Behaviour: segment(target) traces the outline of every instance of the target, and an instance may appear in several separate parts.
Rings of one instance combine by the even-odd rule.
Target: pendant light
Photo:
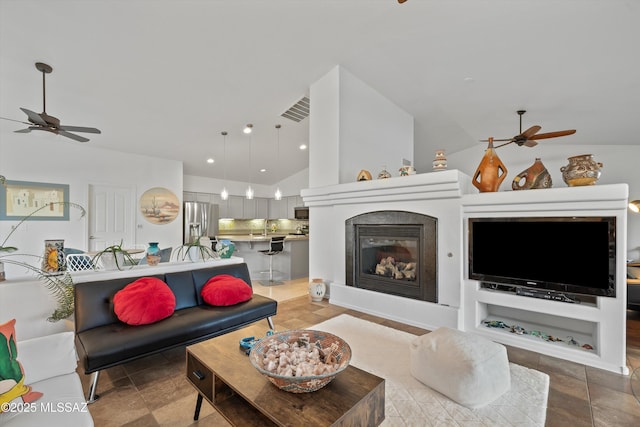
[[[223,183],[223,187],[222,191],[220,195],[222,200],[227,200],[229,195],[226,188],[226,168],[227,164],[226,153],[226,137],[228,133],[226,131],[222,131],[221,134],[223,137],[223,141],[224,146],[223,151],[223,157],[224,163],[223,168],[223,177],[224,175]]]
[[[276,179],[278,179],[278,176],[277,171],[279,170],[280,156],[280,150],[279,152],[280,144],[280,131],[281,125],[276,123],[275,127],[277,131],[277,153],[276,174]],[[282,198],[282,194],[279,188],[279,186],[277,186],[274,196],[275,200],[281,200]]]
[[[249,172],[250,170],[249,179],[249,184],[245,192],[245,196],[247,200],[253,199],[254,191],[251,186],[252,176],[252,139],[251,134],[253,125],[249,124],[245,126],[245,131],[249,136]],[[249,130],[247,133],[247,129]]]

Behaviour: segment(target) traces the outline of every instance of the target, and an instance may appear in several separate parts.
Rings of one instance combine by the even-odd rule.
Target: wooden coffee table
[[[240,349],[239,341],[246,336],[265,337],[266,328],[252,326],[187,347],[187,378],[198,391],[194,420],[198,419],[203,398],[207,400],[221,415],[233,425],[244,426],[282,426],[293,425],[316,426],[377,426],[384,420],[385,394],[385,380],[353,366],[348,367],[326,386],[312,393],[292,393],[280,390],[254,368],[245,352]]]

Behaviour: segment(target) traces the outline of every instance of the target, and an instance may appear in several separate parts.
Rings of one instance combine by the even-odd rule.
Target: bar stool
[[[261,284],[266,286],[279,285],[283,284],[285,282],[277,281],[273,281],[273,256],[281,253],[284,249],[284,244],[285,236],[275,236],[270,239],[270,244],[269,249],[257,251],[263,254],[269,256],[269,282],[261,281]]]

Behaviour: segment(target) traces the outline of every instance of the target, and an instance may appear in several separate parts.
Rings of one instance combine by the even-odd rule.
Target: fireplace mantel
[[[361,203],[394,202],[450,198],[457,198],[467,193],[476,192],[472,185],[469,177],[457,170],[442,171],[381,179],[332,185],[318,188],[305,189],[301,192],[305,205],[310,207],[317,206],[328,206]]]

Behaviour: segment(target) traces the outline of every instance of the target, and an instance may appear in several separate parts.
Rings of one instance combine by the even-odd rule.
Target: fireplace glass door
[[[361,237],[360,247],[361,257],[360,267],[361,269],[361,274],[366,274],[380,276],[394,280],[416,281],[418,262],[419,247],[417,238],[395,238]]]

